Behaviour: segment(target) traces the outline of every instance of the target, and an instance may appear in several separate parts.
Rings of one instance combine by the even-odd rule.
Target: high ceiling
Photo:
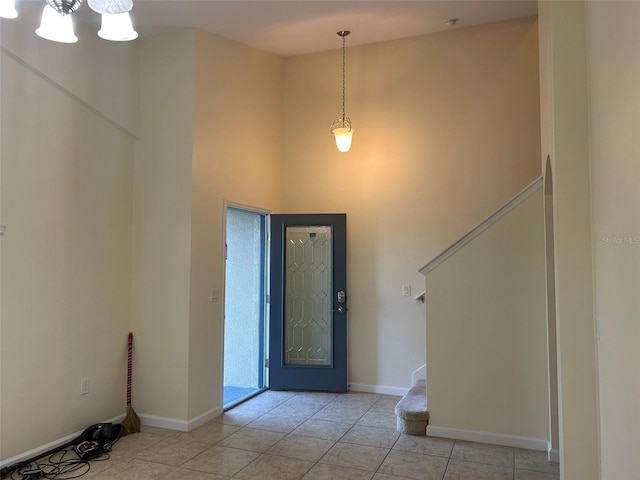
[[[132,15],[135,27],[142,36],[181,27],[196,27],[248,45],[284,56],[298,55],[339,48],[342,40],[335,34],[339,30],[351,30],[347,45],[353,46],[437,32],[449,29],[443,22],[453,18],[460,19],[454,29],[537,14],[537,1],[521,0],[273,0],[135,0]],[[99,24],[99,15],[91,11],[86,3],[75,14],[79,20]],[[18,8],[27,5],[38,8],[45,0],[17,0]]]

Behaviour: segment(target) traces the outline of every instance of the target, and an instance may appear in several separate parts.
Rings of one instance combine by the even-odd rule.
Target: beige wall
[[[347,49],[347,112],[355,126],[352,151],[342,155],[336,150],[328,125],[341,113],[340,50],[285,59],[284,166],[285,211],[292,212],[346,212],[348,216],[349,334],[350,367],[349,378],[353,388],[376,386],[409,387],[412,371],[425,363],[425,308],[411,297],[402,297],[402,284],[411,284],[413,296],[423,290],[424,279],[417,269],[481,221],[540,175],[537,27],[535,19],[526,19]]]
[[[225,200],[267,210],[278,210],[281,204],[282,146],[282,58],[200,31],[196,31],[195,38],[194,129],[193,134],[190,303],[189,400],[189,419],[222,405],[223,331],[223,302],[210,303],[211,290],[224,291],[224,261],[225,221],[223,206]]]
[[[501,438],[505,443],[518,442],[523,446],[546,448],[549,435],[548,384],[546,342],[544,235],[542,190],[538,189],[533,195],[426,276],[427,332],[427,386],[430,417],[429,429],[436,429],[438,434],[448,433],[457,436],[478,432],[494,435],[493,441],[500,442],[500,436],[514,436],[520,439]]]
[[[587,47],[588,39],[585,2],[555,1],[539,3],[540,36],[546,48],[541,48],[542,116],[542,162],[549,154],[552,162],[555,254],[556,315],[558,358],[560,454],[561,479],[600,479],[597,389],[597,356],[593,302],[591,191],[589,152],[589,131]]]
[[[134,259],[132,327],[138,336],[136,385],[134,392],[139,408],[149,420],[183,429],[190,428],[196,418],[221,412],[223,302],[210,303],[211,290],[223,291],[224,200],[267,209],[278,209],[280,204],[282,89],[282,60],[276,56],[200,31],[185,31],[143,39],[141,50],[141,94],[142,128],[135,170],[134,235]]]
[[[19,30],[24,24],[2,20],[1,85],[1,218],[8,232],[0,238],[2,297],[0,311],[0,455],[3,460],[69,435],[91,424],[122,414],[125,405],[126,341],[129,325],[131,285],[131,226],[132,176],[135,139],[131,131],[137,127],[137,49],[122,45],[118,62],[108,55],[98,58],[91,39],[68,50],[33,36],[33,29]],[[80,396],[80,380],[90,378],[90,394]],[[117,106],[123,96],[130,103],[126,109]],[[71,68],[80,57],[85,68]],[[78,34],[88,36],[81,28]]]
[[[194,32],[190,29],[140,40],[140,88],[141,136],[137,144],[134,174],[132,296],[131,323],[135,345],[133,389],[134,408],[145,414],[186,421],[188,406],[189,301],[190,289],[191,201],[191,170],[192,154],[194,54],[193,50]]]
[[[640,458],[637,447],[640,434],[640,417],[638,410],[640,395],[640,378],[637,373],[640,363],[640,297],[640,185],[640,141],[636,127],[640,122],[640,72],[637,62],[628,60],[640,57],[640,32],[637,27],[640,16],[640,4],[633,2],[590,2],[588,6],[590,97],[594,266],[596,314],[599,320],[598,354],[602,479],[635,478],[640,470]]]

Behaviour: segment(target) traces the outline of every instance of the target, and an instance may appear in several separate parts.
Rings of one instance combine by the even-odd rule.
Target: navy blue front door
[[[269,374],[269,387],[273,389],[345,392],[347,387],[346,214],[295,214],[295,215],[271,215],[271,248]]]

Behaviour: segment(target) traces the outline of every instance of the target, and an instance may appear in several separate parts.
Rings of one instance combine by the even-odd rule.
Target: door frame
[[[270,269],[270,220],[271,210],[260,207],[245,204],[223,198],[222,219],[222,283],[220,295],[222,314],[222,323],[220,343],[220,405],[223,406],[224,375],[225,366],[224,362],[225,354],[225,349],[224,345],[225,341],[226,290],[227,230],[227,212],[229,208],[241,210],[265,216],[265,237],[263,257],[264,259],[263,283],[264,287],[264,293],[262,301],[263,321],[262,348],[263,354],[261,370],[260,374],[263,379],[263,388],[258,393],[268,388],[268,368],[266,367],[265,360],[269,355],[269,307],[267,299],[269,291]]]

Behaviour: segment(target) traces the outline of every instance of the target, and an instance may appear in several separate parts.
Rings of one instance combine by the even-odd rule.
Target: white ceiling
[[[347,47],[437,32],[448,29],[443,22],[454,17],[460,20],[454,29],[537,14],[537,0],[519,0],[257,0],[135,0],[132,15],[135,27],[142,36],[182,27],[196,27],[245,44],[283,56],[298,55],[339,48],[342,40],[335,33],[340,30],[351,30],[351,34],[347,39]],[[74,14],[80,20],[99,24],[99,15],[90,10],[85,0],[81,9]],[[23,2],[42,6],[45,0],[18,0],[18,9]]]

